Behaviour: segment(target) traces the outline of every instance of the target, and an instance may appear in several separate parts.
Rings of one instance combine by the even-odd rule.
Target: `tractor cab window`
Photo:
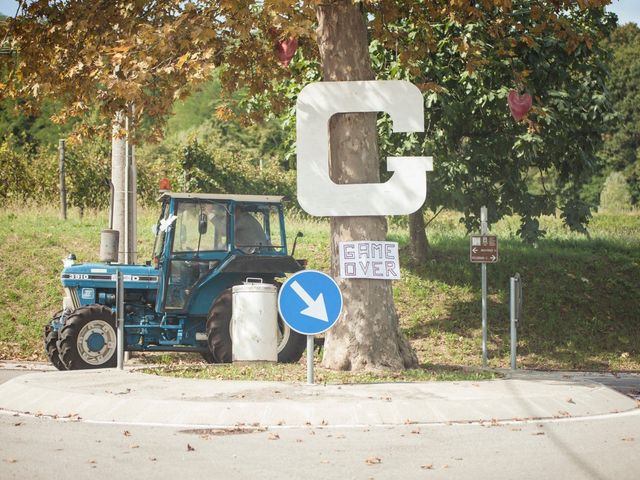
[[[176,211],[177,220],[172,252],[219,251],[227,250],[227,234],[228,212],[226,205],[219,203],[197,202],[180,202]]]
[[[180,201],[175,210],[175,230],[166,288],[165,309],[185,309],[193,290],[200,280],[207,276],[219,264],[219,260],[203,253],[208,252],[226,252],[228,248],[227,238],[228,210],[227,204],[204,201],[196,202]]]
[[[237,204],[235,210],[235,246],[245,253],[249,254],[256,253],[275,252],[282,251],[284,245],[280,220],[280,211],[278,207],[274,205],[263,205]]]
[[[155,238],[152,258],[156,267],[158,267],[158,263],[163,253],[163,248],[167,230],[170,223],[168,218],[169,216],[169,203],[165,202],[162,206],[161,214],[156,225],[153,226],[153,231],[155,234]]]

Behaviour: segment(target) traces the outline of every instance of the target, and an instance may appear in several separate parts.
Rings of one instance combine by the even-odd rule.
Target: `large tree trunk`
[[[339,278],[338,242],[354,240],[386,240],[387,225],[385,217],[332,217],[331,224],[332,277],[336,278],[343,293],[344,303],[342,318],[326,335],[323,364],[327,368],[349,370],[410,368],[417,366],[417,358],[400,329],[394,305],[390,281]],[[370,80],[374,78],[370,62],[364,13],[350,0],[341,0],[319,5],[316,10],[318,22],[318,43],[322,60],[324,81]],[[332,118],[329,127],[331,150],[330,170],[333,181],[342,184],[379,182],[379,172],[377,146],[376,114],[339,114]]]
[[[429,246],[426,234],[426,227],[424,219],[424,207],[421,207],[419,210],[409,215],[410,250],[413,261],[419,264],[425,264],[428,257],[428,252]]]

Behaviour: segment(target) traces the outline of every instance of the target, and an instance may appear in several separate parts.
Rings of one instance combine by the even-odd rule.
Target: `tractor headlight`
[[[67,257],[63,259],[63,264],[64,268],[67,268],[72,266],[75,264],[76,258],[75,254],[71,253],[67,256]]]

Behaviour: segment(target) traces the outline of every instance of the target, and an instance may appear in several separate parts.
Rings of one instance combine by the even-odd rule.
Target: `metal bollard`
[[[510,278],[510,323],[511,345],[511,369],[514,370],[518,367],[516,365],[517,347],[517,322],[521,319],[522,299],[522,284],[520,275],[517,272],[515,276]]]

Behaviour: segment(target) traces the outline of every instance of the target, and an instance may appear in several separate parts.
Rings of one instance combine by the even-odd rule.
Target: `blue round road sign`
[[[311,270],[305,270],[292,275],[283,285],[278,296],[278,307],[281,317],[294,331],[306,335],[314,335],[325,332],[335,324],[341,313],[343,302],[342,295],[336,282],[329,276],[322,272]]]

